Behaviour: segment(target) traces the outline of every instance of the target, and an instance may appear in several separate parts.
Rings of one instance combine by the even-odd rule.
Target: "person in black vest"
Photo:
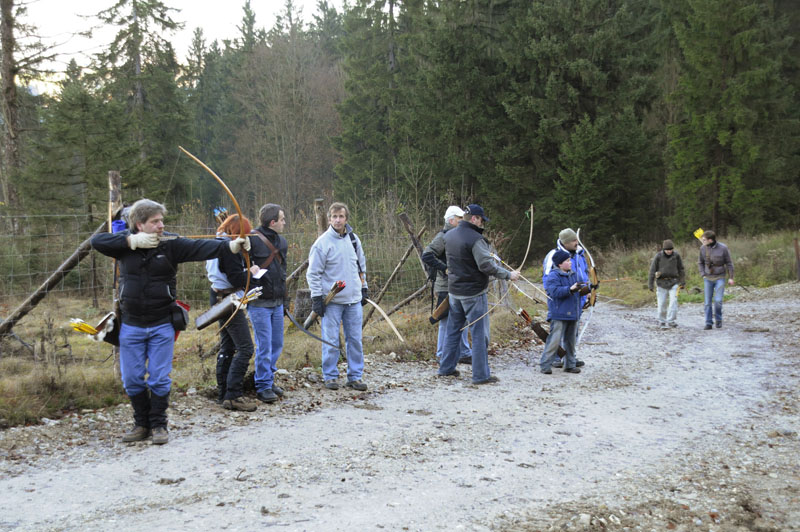
[[[436,234],[430,244],[423,250],[422,259],[425,264],[436,273],[433,289],[437,297],[436,302],[436,308],[448,297],[448,284],[444,237],[447,232],[455,228],[462,219],[464,212],[460,207],[452,205],[447,208],[444,216],[445,225],[441,232]],[[439,318],[436,354],[437,362],[441,359],[443,352],[446,335],[448,311]],[[462,334],[459,355],[459,363],[466,364],[471,364],[471,348],[469,342],[469,332],[466,328]]]
[[[133,406],[134,428],[123,436],[123,441],[132,442],[146,439],[152,433],[154,445],[168,443],[167,416],[175,335],[174,323],[183,315],[176,308],[177,265],[184,262],[208,260],[229,253],[238,254],[242,248],[249,249],[248,239],[238,238],[230,241],[208,240],[192,240],[165,233],[163,220],[167,210],[162,204],[142,198],[131,207],[129,215],[130,229],[116,233],[98,233],[91,238],[92,247],[103,254],[118,260],[120,272],[119,292],[121,315],[119,334],[121,380]]]
[[[251,272],[253,276],[251,284],[261,286],[262,290],[260,297],[248,304],[248,312],[254,331],[256,342],[255,367],[255,385],[258,399],[266,403],[274,403],[284,394],[284,390],[273,383],[277,361],[282,351],[284,339],[284,301],[287,297],[286,282],[286,259],[288,248],[287,240],[279,234],[283,232],[286,222],[285,213],[279,205],[270,203],[261,207],[259,214],[261,226],[251,234]]]
[[[445,235],[445,249],[447,262],[449,302],[450,307],[444,351],[440,364],[438,374],[442,376],[458,376],[459,372],[456,368],[459,356],[459,345],[463,328],[468,324],[474,324],[472,331],[472,384],[484,384],[498,382],[497,377],[491,375],[488,362],[488,338],[489,328],[488,303],[488,285],[490,276],[513,281],[519,279],[519,271],[510,272],[497,265],[492,257],[488,241],[483,237],[484,223],[489,221],[481,205],[471,204],[466,209],[464,218],[455,229],[448,231]]]

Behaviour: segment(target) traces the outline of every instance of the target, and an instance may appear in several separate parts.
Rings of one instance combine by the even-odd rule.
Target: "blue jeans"
[[[725,277],[712,281],[704,279],[704,299],[705,321],[706,325],[712,325],[712,298],[713,300],[713,311],[714,319],[718,324],[722,323],[722,307],[725,285]]]
[[[347,381],[361,380],[364,367],[364,361],[362,341],[362,328],[363,310],[360,302],[349,304],[330,303],[325,308],[325,313],[321,320],[321,335],[323,339],[334,345],[339,345],[340,322],[344,331],[347,365]],[[340,351],[328,345],[322,344],[322,370],[325,381],[339,378],[338,363]]]
[[[126,392],[130,396],[134,396],[144,392],[149,388],[151,392],[159,396],[164,396],[169,393],[171,385],[170,373],[172,368],[172,364],[175,332],[171,323],[150,327],[143,328],[122,323],[119,336],[120,346],[120,367],[122,382]]]
[[[255,362],[255,386],[257,393],[272,389],[277,361],[281,353],[284,341],[284,335],[283,304],[276,307],[264,307],[248,306],[248,314],[253,327],[256,345]]]
[[[436,356],[437,360],[441,360],[444,350],[449,313],[439,321],[439,327],[438,331]],[[472,352],[469,341],[469,329],[465,329],[462,334],[459,354],[459,358],[468,357],[472,356]]]
[[[551,327],[540,361],[540,367],[543,372],[551,368],[552,364],[558,357],[558,349],[560,345],[564,347],[566,353],[564,367],[566,369],[576,367],[577,359],[575,352],[576,339],[578,328],[578,321],[551,320]]]
[[[472,383],[483,382],[491,376],[488,361],[488,344],[489,316],[485,315],[488,309],[488,295],[485,293],[480,295],[459,300],[449,295],[449,302],[450,308],[443,354],[441,359],[438,374],[445,375],[452,373],[456,368],[459,357],[462,333],[461,329],[468,323],[475,322],[472,328]]]

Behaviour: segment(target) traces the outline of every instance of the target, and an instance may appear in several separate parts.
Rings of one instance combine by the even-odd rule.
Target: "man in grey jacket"
[[[728,277],[728,284],[734,286],[734,268],[728,248],[723,244],[717,242],[715,233],[709,230],[704,232],[700,239],[703,244],[700,249],[698,264],[700,274],[704,280],[705,331],[712,329],[712,299],[713,301],[713,318],[718,329],[722,327],[722,306],[725,286],[726,270]]]
[[[489,328],[488,305],[488,291],[489,277],[494,276],[501,279],[518,280],[519,271],[510,272],[497,265],[492,257],[488,241],[483,237],[484,223],[490,221],[480,205],[472,204],[467,207],[464,219],[452,230],[445,235],[445,245],[448,273],[448,285],[450,312],[448,322],[444,351],[440,364],[438,374],[442,376],[456,376],[460,374],[456,367],[462,330],[468,324],[474,324],[472,352],[472,384],[490,384],[498,381],[497,377],[491,375],[488,362],[488,338]]]
[[[654,291],[654,283],[656,287],[658,311],[658,321],[661,328],[677,327],[677,297],[678,287],[685,288],[685,273],[683,263],[679,253],[675,251],[673,241],[668,239],[663,241],[661,251],[652,259],[648,280],[648,287],[650,291]]]
[[[333,203],[328,210],[329,228],[313,244],[309,253],[309,265],[306,276],[312,299],[312,309],[321,319],[322,338],[331,344],[338,345],[340,323],[344,331],[347,365],[347,387],[359,391],[365,391],[367,386],[362,380],[364,362],[362,340],[362,307],[366,302],[368,295],[366,279],[366,260],[360,240],[347,223],[349,211],[345,203]],[[337,390],[339,373],[337,366],[340,351],[330,345],[322,344],[322,370],[326,389]],[[326,306],[324,299],[336,281],[345,281],[345,286]]]

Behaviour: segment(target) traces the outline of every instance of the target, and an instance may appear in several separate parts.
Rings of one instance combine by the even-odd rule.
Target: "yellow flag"
[[[698,239],[700,239],[702,236],[704,232],[705,231],[701,228],[699,228],[692,234]]]

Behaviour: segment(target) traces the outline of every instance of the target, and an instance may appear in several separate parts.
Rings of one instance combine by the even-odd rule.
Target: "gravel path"
[[[504,348],[489,361],[501,383],[488,386],[472,386],[467,367],[460,378],[436,378],[434,364],[397,362],[392,354],[369,354],[365,376],[370,392],[325,391],[314,372],[283,373],[278,381],[289,388],[285,401],[250,413],[231,414],[195,393],[175,398],[171,412],[171,442],[163,447],[116,441],[131,415],[127,406],[74,416],[41,426],[0,431],[0,485],[4,510],[0,515],[0,530],[147,530],[251,530],[274,526],[284,530],[675,530],[800,531],[800,453],[798,399],[800,344],[800,285],[795,283],[746,293],[725,304],[725,328],[703,331],[702,305],[682,305],[677,330],[658,330],[651,309],[630,309],[600,303],[578,354],[587,363],[582,374],[541,375],[536,364],[542,348],[531,337]]]

